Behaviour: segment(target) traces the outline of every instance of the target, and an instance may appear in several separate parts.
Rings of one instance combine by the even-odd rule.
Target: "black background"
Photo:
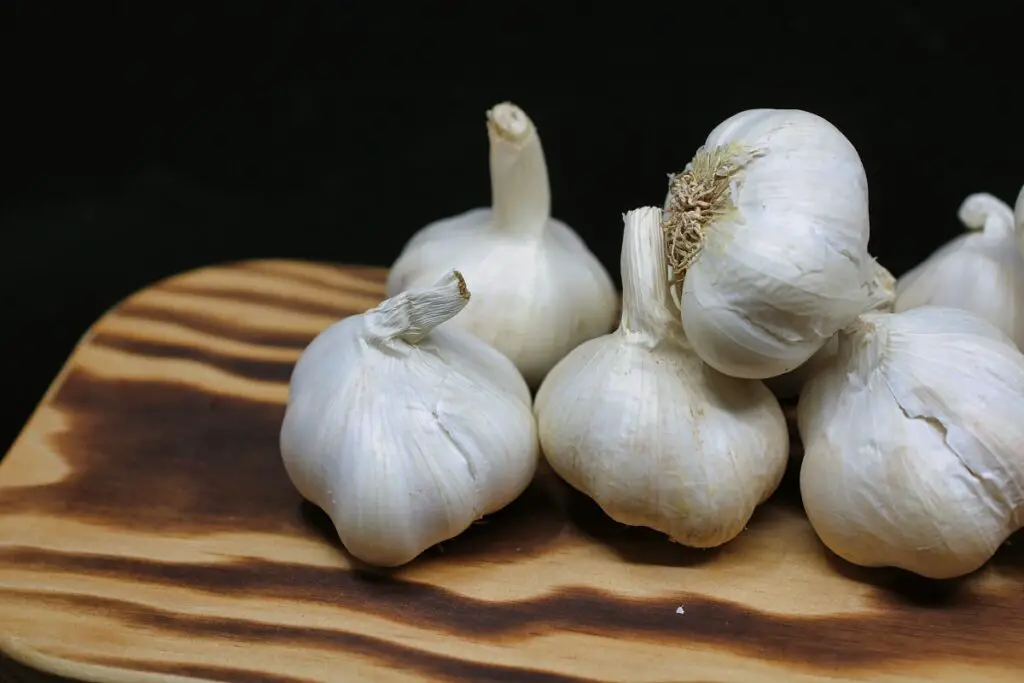
[[[733,113],[752,107],[794,107],[814,111],[835,123],[859,149],[871,183],[872,251],[897,275],[961,230],[955,211],[967,193],[986,190],[1012,204],[1023,181],[1020,3],[750,3],[552,3],[429,3],[429,10],[400,3],[52,3],[39,1],[0,4],[2,137],[0,194],[3,402],[0,449],[4,453],[87,326],[125,295],[160,278],[207,263],[254,257],[290,257],[388,266],[410,235],[426,222],[489,202],[485,109],[510,99],[528,111],[541,133],[550,168],[555,214],[575,228],[612,272],[617,274],[622,212],[663,199],[667,173],[680,169],[713,126]]]

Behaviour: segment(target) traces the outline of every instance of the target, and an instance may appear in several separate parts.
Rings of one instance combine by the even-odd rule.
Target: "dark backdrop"
[[[734,112],[753,107],[797,107],[823,115],[844,131],[861,153],[871,183],[872,251],[898,275],[959,230],[956,207],[969,192],[989,191],[1012,203],[1024,180],[1019,90],[1021,4],[866,2],[798,6],[788,3],[719,3],[709,10],[696,3],[553,3],[525,9],[521,3],[430,3],[430,11],[398,3],[274,3],[85,3],[52,4],[41,0],[0,5],[3,133],[0,192],[3,402],[0,420],[0,452],[4,452],[85,329],[108,308],[140,286],[182,270],[224,260],[273,256],[388,265],[412,232],[431,220],[489,202],[484,110],[510,98],[535,118],[547,152],[555,214],[577,229],[612,272],[617,272],[622,211],[662,200],[667,172],[680,169],[713,126]]]

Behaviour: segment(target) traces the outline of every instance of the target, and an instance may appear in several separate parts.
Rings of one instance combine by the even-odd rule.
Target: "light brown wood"
[[[28,669],[80,680],[141,683],[148,681],[375,681],[654,682],[845,681],[1024,681],[1024,539],[1002,550],[985,569],[961,582],[934,583],[891,572],[854,569],[823,550],[803,516],[792,476],[736,540],[716,551],[691,551],[654,534],[614,524],[545,470],[520,501],[399,571],[388,573],[353,568],[324,515],[301,501],[282,471],[277,440],[291,366],[313,335],[338,318],[374,306],[382,296],[384,270],[262,260],[209,268],[175,277],[136,294],[103,318],[86,336],[0,467],[0,651]]]

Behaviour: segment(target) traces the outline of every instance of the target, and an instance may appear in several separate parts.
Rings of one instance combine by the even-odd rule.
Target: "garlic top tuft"
[[[980,315],[1010,336],[1019,348],[1024,348],[1024,220],[1017,221],[1016,230],[1014,212],[1007,204],[990,194],[978,193],[965,198],[959,209],[958,217],[970,231],[955,238],[938,249],[923,262],[903,275],[898,282],[895,310],[901,311],[928,304],[960,308]],[[1024,219],[1024,203],[1018,198],[1017,215]]]
[[[723,544],[740,533],[756,508],[777,488],[786,467],[789,443],[786,423],[778,402],[761,381],[730,378],[705,365],[686,343],[677,311],[670,298],[661,209],[646,207],[627,212],[621,257],[623,300],[620,326],[613,333],[585,342],[567,355],[550,372],[539,389],[534,405],[543,453],[555,472],[572,486],[595,500],[610,517],[623,524],[654,528],[682,544],[703,548]]]
[[[609,331],[614,327],[618,298],[615,286],[609,274],[570,226],[550,216],[551,200],[546,162],[538,133],[526,113],[511,103],[498,104],[487,113],[493,206],[475,209],[428,224],[409,240],[391,269],[387,284],[388,297],[410,287],[425,286],[454,263],[473,284],[475,299],[448,324],[465,329],[498,349],[512,360],[531,386],[536,386],[555,363],[579,343]]]
[[[460,272],[450,270],[434,286],[407,290],[362,314],[343,319],[320,333],[302,353],[292,373],[288,402],[280,436],[282,458],[289,478],[302,496],[325,511],[332,520],[345,547],[354,556],[372,565],[395,566],[409,562],[429,547],[460,534],[474,521],[509,504],[529,485],[539,460],[539,447],[529,391],[521,375],[506,357],[467,332],[439,326],[463,311],[472,296]]]
[[[754,109],[738,113],[717,126],[682,173],[672,176],[666,200],[664,225],[669,262],[686,336],[701,359],[725,374],[742,378],[765,379],[783,374],[803,364],[839,330],[871,305],[872,260],[867,252],[869,232],[868,187],[865,172],[855,148],[835,126],[819,116],[799,110]]]
[[[894,566],[931,578],[950,578],[969,573],[984,564],[1010,535],[1024,524],[1024,356],[1001,331],[971,312],[945,307],[925,306],[898,313],[869,312],[839,334],[839,353],[805,385],[798,404],[798,426],[804,448],[800,482],[804,508],[818,537],[836,554],[861,566]]]

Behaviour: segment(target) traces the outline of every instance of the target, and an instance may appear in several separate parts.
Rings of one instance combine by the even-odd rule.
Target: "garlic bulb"
[[[796,398],[807,379],[829,363],[838,351],[838,339],[835,335],[807,361],[794,370],[779,376],[766,379],[765,384],[780,399],[791,399]],[[875,260],[873,264],[873,277],[869,284],[869,297],[872,303],[870,310],[891,311],[896,295],[896,280],[889,271]]]
[[[798,405],[798,427],[804,447],[800,481],[804,507],[816,533],[834,553],[859,566],[895,566],[930,578],[949,578],[969,573],[984,564],[1010,534],[1024,524],[1024,356],[1001,331],[974,314],[953,308],[925,306],[898,313],[869,312],[839,334],[839,351],[831,364],[807,381]]]
[[[865,172],[855,148],[839,130],[819,116],[799,110],[755,109],[736,114],[716,127],[682,173],[672,177],[665,205],[669,255],[686,335],[698,355],[717,370],[735,377],[761,379],[778,376],[803,364],[838,330],[871,306],[869,286],[873,265],[867,251],[869,233],[868,188]]]
[[[777,488],[786,467],[789,446],[787,426],[778,402],[762,382],[728,377],[703,364],[686,343],[676,309],[669,296],[660,209],[648,207],[626,213],[621,268],[624,289],[621,322],[616,332],[583,343],[555,366],[540,387],[535,402],[542,451],[554,470],[573,487],[594,499],[610,517],[626,525],[651,527],[683,545],[708,548],[727,542],[741,532],[754,511]]]
[[[990,194],[978,193],[969,196],[959,207],[958,217],[971,231],[955,238],[937,250],[923,262],[902,276],[897,283],[896,312],[927,304],[955,307],[974,312],[997,326],[1020,347],[1024,349],[1024,254],[1021,249],[1022,239],[1015,231],[1014,213],[1008,205]],[[1024,205],[1018,200],[1018,209],[1024,210]]]
[[[292,373],[289,399],[279,440],[286,472],[301,495],[329,514],[345,547],[354,556],[372,565],[393,566],[407,563],[429,547],[460,534],[474,521],[511,503],[531,482],[540,456],[529,390],[509,359],[465,331],[437,327],[460,312],[471,298],[461,274],[453,270],[432,287],[410,290],[387,300],[367,313],[346,318],[323,331],[303,352]]]
[[[493,208],[477,208],[430,224],[411,238],[392,267],[387,284],[388,297],[402,290],[432,282],[453,263],[473,283],[474,299],[451,323],[471,332],[508,356],[533,387],[561,357],[584,341],[612,330],[618,305],[617,291],[609,274],[570,226],[550,216],[550,191],[545,159],[538,133],[528,116],[515,105],[503,102],[487,112]]]

